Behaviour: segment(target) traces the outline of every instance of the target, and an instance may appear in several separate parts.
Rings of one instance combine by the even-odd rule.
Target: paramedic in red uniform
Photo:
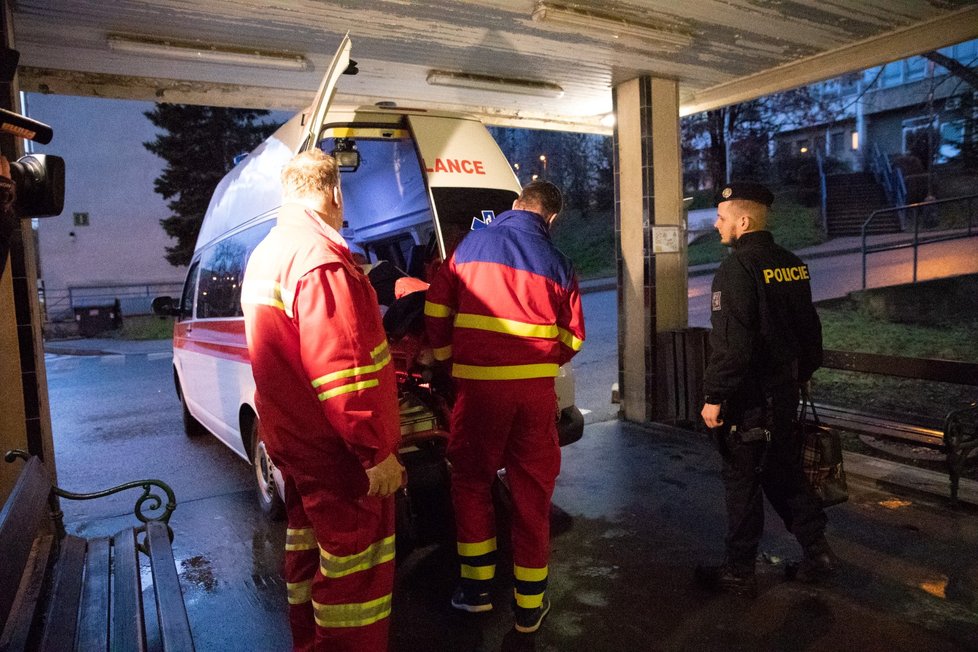
[[[282,171],[283,202],[276,225],[250,257],[243,285],[242,300],[248,345],[256,387],[256,403],[269,456],[284,476],[287,525],[285,572],[294,649],[339,652],[386,652],[394,571],[394,493],[402,486],[403,468],[395,455],[400,434],[394,371],[374,291],[339,234],[343,206],[336,160],[317,149],[297,155]]]
[[[491,489],[498,469],[505,467],[513,503],[512,534],[515,592],[515,628],[521,632],[536,632],[551,606],[545,592],[548,579],[550,501],[561,462],[556,427],[557,403],[554,380],[560,367],[581,349],[585,334],[578,284],[571,262],[552,244],[548,230],[563,205],[560,192],[552,183],[537,181],[526,186],[509,211],[504,212],[483,229],[470,232],[436,274],[427,293],[425,308],[428,335],[437,360],[451,360],[456,392],[448,454],[452,466],[452,495],[457,521],[457,541],[461,579],[451,601],[454,608],[471,612],[492,610],[489,585],[495,573],[497,547]]]

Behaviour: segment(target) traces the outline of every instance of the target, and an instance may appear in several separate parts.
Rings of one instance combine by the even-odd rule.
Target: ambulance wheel
[[[282,484],[281,476],[268,456],[261,432],[259,421],[256,417],[251,419],[252,461],[256,479],[256,492],[260,508],[267,518],[272,521],[282,521],[286,516],[284,502],[282,496]]]
[[[198,437],[206,432],[204,427],[190,412],[180,386],[179,380],[175,378],[175,382],[178,396],[181,402],[182,410],[183,425],[186,436],[191,437]]]

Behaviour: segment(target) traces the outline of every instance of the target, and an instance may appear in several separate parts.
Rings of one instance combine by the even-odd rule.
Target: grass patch
[[[852,298],[827,302],[819,306],[825,348],[908,357],[978,362],[978,306],[973,289],[978,280],[975,275],[912,285],[877,289],[854,294]],[[813,392],[820,402],[883,415],[924,417],[929,420],[943,419],[950,410],[967,405],[978,397],[978,388],[961,385],[823,369],[813,377]]]
[[[168,339],[172,338],[174,317],[162,317],[154,315],[137,315],[135,316],[124,316],[122,327],[119,331],[107,331],[102,337],[129,340],[147,340]]]
[[[557,247],[573,261],[578,274],[582,279],[612,276],[616,273],[615,264],[615,248],[614,217],[613,210],[608,210],[582,212],[578,210],[570,210],[560,216],[554,226],[552,236]]]

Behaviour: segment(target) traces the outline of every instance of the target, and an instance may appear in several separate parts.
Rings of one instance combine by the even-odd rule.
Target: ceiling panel
[[[538,0],[357,1],[279,0],[13,0],[15,44],[21,52],[21,88],[32,91],[296,110],[309,102],[341,36],[349,30],[361,74],[341,79],[337,102],[351,104],[395,100],[398,104],[467,111],[495,123],[602,131],[601,118],[612,110],[611,85],[643,74],[678,79],[683,111],[699,110],[838,74],[837,68],[856,69],[978,36],[978,2],[961,0],[650,0],[543,3],[544,7],[591,13],[579,27],[533,20]],[[249,66],[187,61],[115,51],[108,47],[109,34],[182,41],[223,48],[289,52],[304,56],[309,64],[305,71],[268,70]],[[560,85],[564,95],[556,99],[432,86],[425,81],[431,69]],[[673,48],[607,31],[608,20],[649,27],[690,41],[686,46]]]

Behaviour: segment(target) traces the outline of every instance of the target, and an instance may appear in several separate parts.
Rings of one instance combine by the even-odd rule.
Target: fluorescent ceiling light
[[[213,45],[197,42],[186,42],[148,37],[133,37],[117,35],[108,35],[107,40],[108,47],[115,51],[139,54],[164,58],[243,66],[293,70],[305,70],[309,65],[304,56],[292,53]]]
[[[426,80],[429,85],[447,86],[451,87],[545,97],[550,98],[559,98],[563,96],[564,90],[556,84],[532,80],[497,77],[459,72],[452,72],[433,70],[428,73]]]
[[[690,46],[694,40],[689,35],[654,25],[636,22],[607,13],[591,10],[579,9],[551,2],[539,2],[532,14],[532,20],[572,28],[586,35],[596,32],[600,35],[623,40],[640,47],[651,47],[657,49],[679,50]]]

